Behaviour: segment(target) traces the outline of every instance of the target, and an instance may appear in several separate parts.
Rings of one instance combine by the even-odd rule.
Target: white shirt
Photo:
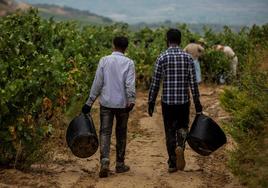
[[[224,46],[223,52],[229,57],[231,58],[235,57],[235,54],[232,48],[228,46]]]
[[[228,46],[218,45],[216,46],[216,50],[224,52],[224,53],[227,57],[231,58],[235,57],[235,54],[231,47]]]
[[[126,108],[128,103],[135,103],[136,94],[135,93],[135,71],[134,62],[130,59],[120,52],[114,52],[110,55],[104,57],[100,60],[93,83],[91,88],[89,97],[86,103],[91,106],[94,102],[99,95],[99,101],[102,106],[110,108]]]

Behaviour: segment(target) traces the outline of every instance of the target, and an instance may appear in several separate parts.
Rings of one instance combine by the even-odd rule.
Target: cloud
[[[124,21],[128,20],[128,16],[125,14],[115,13],[111,13],[106,15],[108,16],[114,20],[119,21]]]

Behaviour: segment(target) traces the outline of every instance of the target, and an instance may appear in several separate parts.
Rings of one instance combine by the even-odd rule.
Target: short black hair
[[[179,45],[181,42],[181,33],[178,29],[174,29],[172,28],[167,31],[167,36],[166,34],[167,38],[167,42],[170,43],[174,43]]]
[[[195,43],[196,41],[196,39],[194,38],[192,38],[188,41],[191,43]]]
[[[123,36],[118,36],[114,38],[113,41],[114,47],[121,50],[125,51],[128,46],[128,38]]]

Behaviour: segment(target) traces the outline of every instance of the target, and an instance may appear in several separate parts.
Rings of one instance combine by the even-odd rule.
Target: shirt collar
[[[169,49],[176,48],[180,48],[177,44],[176,46],[171,46],[167,48]]]
[[[113,54],[111,55],[116,55],[125,56],[122,52],[116,51],[115,51],[111,53]]]

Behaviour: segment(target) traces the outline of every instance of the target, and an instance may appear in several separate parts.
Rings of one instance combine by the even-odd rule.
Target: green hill
[[[49,18],[53,17],[56,20],[62,21],[67,20],[71,20],[78,21],[81,25],[90,24],[103,24],[101,25],[110,24],[114,21],[109,18],[92,13],[89,11],[85,11],[72,8],[64,6],[64,7],[56,5],[41,4],[37,4],[31,5],[26,3],[14,1],[15,0],[0,0],[0,16],[5,16],[19,9],[23,11],[28,9],[32,7],[38,8],[39,12],[40,15],[45,18]]]
[[[41,4],[37,4],[33,6],[37,8],[38,8],[39,11],[41,16],[47,18],[53,17],[56,20],[61,20],[59,21],[66,20],[73,20],[77,21],[83,25],[86,24],[110,24],[114,21],[109,18],[97,15],[88,11],[85,11],[72,8],[64,6],[64,7],[59,6],[55,5]]]

